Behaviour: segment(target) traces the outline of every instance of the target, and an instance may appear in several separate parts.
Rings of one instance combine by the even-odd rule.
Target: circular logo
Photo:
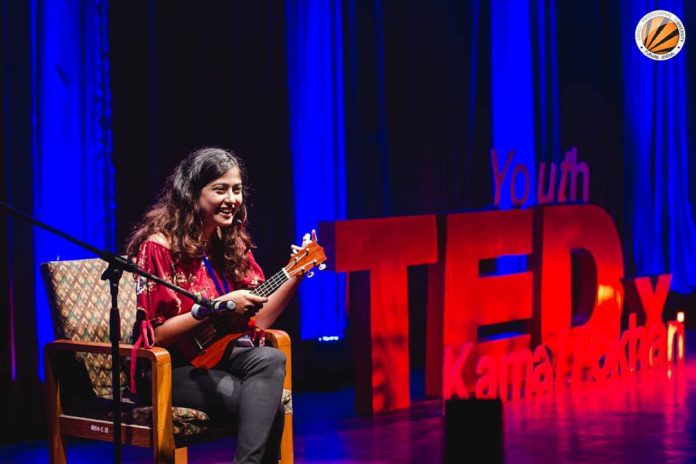
[[[685,40],[685,29],[681,21],[677,16],[666,10],[655,10],[643,16],[637,25],[635,32],[635,36],[636,44],[644,55],[654,60],[660,61],[670,59],[680,52],[683,47]]]

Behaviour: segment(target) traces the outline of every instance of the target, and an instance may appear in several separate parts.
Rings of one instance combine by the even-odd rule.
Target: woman
[[[146,214],[141,224],[136,228],[127,245],[127,254],[135,258],[138,266],[181,287],[210,299],[235,302],[234,316],[243,318],[256,312],[256,327],[268,328],[287,305],[295,291],[300,278],[294,276],[268,297],[258,296],[249,291],[264,281],[264,276],[251,251],[252,241],[247,231],[247,219],[245,171],[241,160],[229,151],[214,147],[195,150],[175,168],[157,202]],[[199,409],[218,419],[237,418],[239,432],[235,463],[277,463],[284,419],[281,399],[286,360],[283,353],[272,347],[253,347],[248,337],[229,344],[222,360],[212,369],[198,369],[189,364],[176,347],[176,343],[208,317],[219,317],[193,304],[192,300],[152,281],[136,276],[136,288],[139,319],[151,324],[154,329],[155,344],[169,348],[172,356],[172,397],[174,405]],[[300,248],[292,244],[294,252]]]

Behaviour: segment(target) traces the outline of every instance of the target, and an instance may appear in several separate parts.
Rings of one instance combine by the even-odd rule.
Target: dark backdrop
[[[154,199],[171,169],[186,153],[197,146],[212,144],[234,149],[246,160],[253,189],[252,223],[259,261],[268,273],[283,265],[294,233],[293,212],[303,205],[293,203],[285,42],[285,5],[281,2],[130,2],[111,2],[109,17],[112,77],[114,160],[116,171],[118,242],[123,244],[131,227]],[[491,207],[493,186],[489,154],[492,147],[490,29],[489,2],[417,1],[419,0],[344,2],[346,161],[348,218],[452,212]],[[619,59],[620,28],[608,26],[618,23],[618,8],[597,0],[564,6],[557,13],[560,147],[577,146],[580,158],[592,167],[591,201],[607,208],[624,234],[623,215],[621,63]],[[417,368],[423,366],[425,329],[425,273],[423,267],[410,270],[412,363]],[[289,331],[296,342],[299,365],[327,362],[309,343],[299,343],[299,313],[295,300],[275,325]],[[339,348],[330,355],[344,357],[338,365],[348,368],[333,379],[349,377],[347,351]],[[542,153],[541,133],[536,136],[541,160],[560,161],[562,153]],[[300,368],[299,384],[315,382],[310,370]],[[545,25],[534,18],[532,31]],[[577,40],[588,29],[587,40]],[[533,178],[530,192],[537,191]]]
[[[286,84],[284,4],[280,2],[110,2],[109,25],[111,54],[114,150],[113,159],[116,170],[117,238],[119,244],[124,244],[131,229],[155,198],[174,166],[190,151],[203,145],[215,145],[232,149],[245,160],[250,177],[252,234],[258,246],[256,257],[269,275],[287,263],[289,244],[294,242],[292,184],[289,144],[288,101]],[[293,306],[281,318],[279,324],[296,331],[297,309]]]
[[[268,274],[285,264],[290,244],[295,241],[293,220],[295,208],[292,191],[284,1],[233,1],[182,2],[129,0],[109,2],[109,23],[117,240],[122,246],[131,228],[154,199],[174,165],[193,148],[210,144],[231,148],[246,160],[252,188],[252,231],[258,247],[256,256]],[[489,156],[492,143],[490,39],[492,14],[487,1],[348,0],[343,3],[347,205],[348,219],[484,209],[491,206],[493,186]],[[632,273],[630,232],[625,222],[624,135],[620,2],[588,1],[556,2],[558,108],[559,144],[562,151],[576,145],[581,159],[589,164],[592,174],[590,201],[607,209],[617,223],[624,245],[628,276]],[[2,1],[2,137],[0,189],[12,189],[21,209],[31,211],[31,55],[28,7],[21,2]],[[16,433],[40,434],[41,415],[35,399],[41,387],[35,378],[37,351],[33,311],[25,311],[14,322],[18,338],[18,362],[28,376],[10,383],[8,340],[2,344],[0,395],[32,428],[16,427]],[[29,308],[33,305],[31,231],[23,224],[0,228],[1,302],[9,301],[10,291]],[[294,342],[298,387],[315,387],[317,367],[337,370],[337,376],[321,377],[329,388],[350,381],[350,365],[344,343],[320,352],[299,340],[299,312],[294,301],[276,325],[290,332]],[[417,266],[409,274],[412,361],[415,368],[423,366],[425,329],[425,271]],[[559,161],[563,154],[550,152],[541,132],[536,135],[537,160]],[[28,259],[7,263],[7,234],[15,234],[14,254]],[[696,15],[696,6],[686,1],[684,22]],[[536,86],[535,112],[542,114],[542,90]],[[687,43],[683,54],[694,64],[696,49]],[[542,19],[532,17],[532,32],[547,26]],[[548,69],[539,68],[534,77],[550,76]],[[6,311],[0,317],[3,328],[10,326]],[[688,91],[684,96],[693,104],[696,96]],[[696,183],[690,183],[692,198],[696,196]]]

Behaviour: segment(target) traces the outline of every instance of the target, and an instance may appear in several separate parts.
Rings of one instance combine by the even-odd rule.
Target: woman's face
[[[199,208],[205,237],[209,239],[217,227],[224,227],[231,226],[235,215],[241,206],[243,200],[241,175],[238,167],[234,167],[218,178],[213,180],[204,186],[199,197]]]

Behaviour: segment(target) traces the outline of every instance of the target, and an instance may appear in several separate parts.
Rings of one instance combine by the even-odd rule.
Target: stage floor
[[[600,384],[591,384],[579,390],[556,393],[547,396],[503,403],[503,437],[505,464],[615,463],[696,463],[696,333],[687,329],[687,359],[683,368],[668,376],[664,370]],[[338,391],[297,393],[294,398],[296,463],[437,463],[442,461],[444,420],[440,401],[424,399],[415,400],[411,409],[372,417],[357,417],[354,412],[352,389]],[[48,461],[46,442],[27,442],[0,447],[0,463],[43,463]],[[189,448],[189,463],[232,463],[234,443],[231,439]],[[71,440],[68,445],[69,462],[109,462],[112,455],[111,444]],[[150,463],[149,450],[124,447],[124,463]],[[467,462],[490,462],[485,459],[477,461],[474,456],[486,455],[486,442],[482,443]]]

